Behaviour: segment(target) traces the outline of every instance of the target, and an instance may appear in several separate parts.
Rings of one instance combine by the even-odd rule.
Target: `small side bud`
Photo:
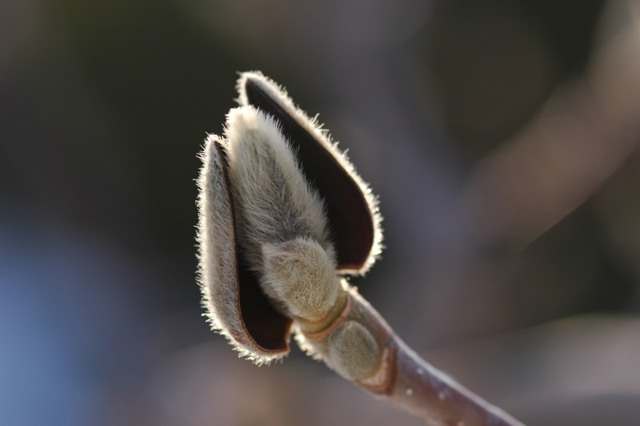
[[[366,328],[356,321],[345,321],[334,330],[329,337],[329,355],[331,364],[337,372],[346,378],[351,380],[362,379],[372,374],[375,370],[380,361],[381,355],[380,347],[371,334]]]
[[[290,314],[309,320],[314,320],[325,315],[336,302],[337,297],[340,286],[335,271],[335,263],[332,258],[317,241],[299,237],[293,240],[282,243],[268,244],[263,244],[264,272],[263,290],[272,298],[286,307]]]

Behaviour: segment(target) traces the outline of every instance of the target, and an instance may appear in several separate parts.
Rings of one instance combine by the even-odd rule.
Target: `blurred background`
[[[640,151],[640,3],[634,0],[330,0],[325,2],[224,0],[0,0],[0,422],[4,425],[419,425],[423,422],[383,404],[294,349],[284,363],[258,368],[238,358],[222,337],[211,333],[203,318],[195,276],[195,247],[197,154],[207,133],[221,133],[226,110],[234,106],[236,71],[259,69],[287,88],[296,102],[312,116],[317,113],[379,196],[385,231],[384,256],[366,277],[352,280],[410,346],[473,390],[530,425],[636,425],[640,414]]]

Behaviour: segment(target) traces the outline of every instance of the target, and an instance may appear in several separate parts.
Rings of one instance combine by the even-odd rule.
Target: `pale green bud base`
[[[379,393],[384,391],[390,380],[389,370],[383,361],[389,358],[385,345],[391,335],[391,330],[382,319],[355,290],[343,282],[336,304],[320,321],[312,321],[296,319],[298,327],[303,336],[303,346],[316,356],[322,359],[333,369],[347,379],[358,382],[372,392]]]

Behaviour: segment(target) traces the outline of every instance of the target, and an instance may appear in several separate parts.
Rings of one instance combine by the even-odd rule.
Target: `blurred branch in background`
[[[502,144],[498,150],[490,154],[477,165],[468,185],[466,196],[473,227],[491,244],[510,244],[525,246],[590,198],[614,172],[621,167],[638,146],[640,129],[640,18],[637,3],[628,3],[627,25],[601,32],[596,49],[584,77],[565,85],[556,91],[543,109],[522,131]],[[620,19],[621,10],[608,11],[617,13],[615,18]]]

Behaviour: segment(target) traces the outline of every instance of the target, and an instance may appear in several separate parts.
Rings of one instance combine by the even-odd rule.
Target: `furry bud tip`
[[[287,308],[292,315],[309,320],[314,320],[325,315],[336,302],[340,286],[335,270],[335,262],[319,243],[314,240],[302,237],[282,243],[263,244],[264,274],[263,288],[268,295]]]

